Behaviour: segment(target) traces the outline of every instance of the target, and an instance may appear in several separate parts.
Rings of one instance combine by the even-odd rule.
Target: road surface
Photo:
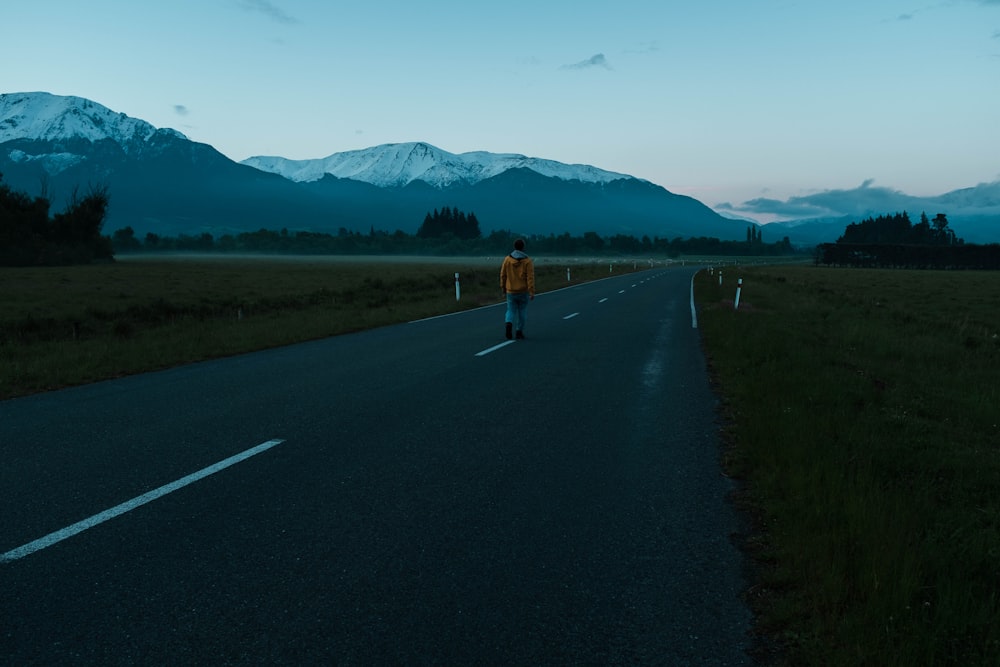
[[[527,340],[505,344],[500,306],[84,386],[0,403],[0,664],[81,664],[748,665],[750,613],[741,601],[744,561],[730,539],[741,523],[727,499],[733,485],[720,471],[715,405],[690,307],[691,269],[663,269],[621,276],[540,295],[529,307]]]

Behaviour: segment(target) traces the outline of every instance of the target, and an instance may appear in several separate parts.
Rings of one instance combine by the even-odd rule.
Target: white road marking
[[[269,449],[283,442],[281,439],[273,439],[165,485],[57,531],[0,555],[0,563],[7,563],[21,558],[48,547],[152,501]]]
[[[500,349],[515,342],[513,339],[508,341],[504,342],[487,349],[478,352],[475,356],[479,357],[484,356]]]
[[[609,298],[604,298],[599,300],[599,303],[603,303],[607,301],[608,299]]]
[[[696,272],[694,277],[693,275],[691,280],[690,295],[690,306],[692,322],[692,329],[698,329],[697,317],[694,293],[694,279],[698,272]]]
[[[579,312],[576,312],[563,317],[564,320],[568,320],[573,318],[579,315]]]
[[[623,294],[627,291],[625,290],[621,290],[620,289],[619,294]]]
[[[457,311],[410,321],[407,324],[415,324],[433,320],[451,317],[489,308],[506,305],[504,301],[475,308]]]

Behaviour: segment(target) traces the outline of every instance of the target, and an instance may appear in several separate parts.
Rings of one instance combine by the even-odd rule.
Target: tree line
[[[83,196],[74,190],[65,211],[50,215],[51,203],[45,193],[35,198],[13,190],[3,182],[0,173],[0,266],[68,265],[113,259],[113,249],[111,239],[101,233],[109,201],[107,187],[93,187]]]
[[[923,212],[918,223],[911,223],[907,212],[884,215],[849,224],[836,243],[821,244],[816,250],[816,263],[839,266],[882,268],[910,268],[981,269],[1000,269],[1000,244],[967,244],[949,228],[946,214],[940,212],[931,221]]]
[[[509,252],[516,237],[528,240],[529,253],[560,255],[651,255],[676,257],[686,255],[749,256],[772,256],[791,255],[797,252],[785,236],[782,242],[768,244],[760,242],[752,246],[743,241],[727,241],[712,237],[680,238],[669,239],[645,236],[639,237],[622,234],[602,237],[594,231],[575,236],[568,233],[543,235],[521,233],[508,230],[495,230],[487,235],[472,239],[460,239],[452,234],[423,238],[400,231],[390,233],[372,228],[367,234],[341,228],[336,234],[317,232],[261,229],[257,231],[223,235],[217,238],[208,233],[170,237],[147,233],[141,241],[130,226],[113,232],[112,241],[116,252],[204,252],[237,253],[380,255],[495,255]]]
[[[768,256],[789,255],[797,252],[786,236],[778,243],[765,243],[757,226],[748,227],[747,242],[725,241],[713,237],[681,238],[636,237],[622,234],[604,237],[591,231],[575,237],[570,234],[531,235],[509,230],[495,230],[486,236],[482,234],[479,221],[474,213],[466,213],[454,207],[446,206],[428,213],[414,236],[399,230],[391,233],[371,227],[367,234],[340,228],[336,234],[303,231],[291,232],[286,228],[279,231],[264,229],[216,238],[208,233],[163,237],[149,232],[141,241],[130,226],[117,230],[112,237],[117,252],[155,252],[162,251],[308,254],[463,255],[506,254],[517,237],[528,239],[532,253],[571,255],[665,255],[674,257],[683,255],[706,254],[727,256],[748,255]]]
[[[115,253],[148,252],[280,253],[285,254],[487,255],[508,253],[516,237],[527,238],[532,253],[571,255],[664,255],[673,257],[698,254],[730,256],[747,255],[785,255],[797,252],[786,237],[779,243],[764,243],[758,229],[748,229],[747,241],[726,241],[711,237],[667,239],[645,235],[640,238],[623,234],[603,237],[592,230],[576,237],[568,233],[536,235],[497,229],[483,236],[477,216],[449,206],[427,213],[415,236],[399,230],[392,233],[371,228],[367,234],[342,228],[335,234],[317,232],[261,229],[253,232],[215,236],[206,232],[194,235],[163,236],[150,232],[140,239],[131,226],[118,229],[110,237],[101,234],[110,201],[107,187],[92,187],[84,197],[74,192],[65,211],[50,217],[50,202],[45,195],[33,198],[9,188],[0,177],[0,266],[54,265],[113,260]]]
[[[965,241],[957,238],[953,230],[949,228],[946,214],[940,212],[930,221],[925,213],[921,213],[920,223],[912,224],[906,211],[889,215],[881,215],[876,218],[870,217],[858,223],[851,223],[847,226],[843,235],[839,237],[837,243],[880,244],[910,244],[940,246],[961,245]]]
[[[478,220],[474,213],[467,214],[455,208],[445,206],[441,211],[435,209],[433,214],[427,213],[423,222],[415,234],[420,238],[440,238],[451,235],[458,239],[467,240],[477,239],[482,236]]]

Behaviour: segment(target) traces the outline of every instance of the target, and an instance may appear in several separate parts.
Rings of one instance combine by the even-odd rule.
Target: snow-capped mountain
[[[257,156],[246,159],[241,163],[260,170],[277,174],[296,182],[315,182],[327,175],[364,182],[380,187],[401,187],[418,180],[440,188],[461,184],[473,184],[512,169],[526,168],[548,177],[594,183],[605,183],[633,177],[581,164],[569,165],[555,161],[515,154],[498,154],[482,151],[454,154],[423,142],[382,145],[364,149],[335,153],[324,158],[305,160],[292,160],[276,156]],[[112,140],[127,154],[156,136],[168,135],[178,139],[188,140],[185,135],[173,129],[159,129],[144,121],[116,112],[85,98],[36,93],[0,93],[0,144],[18,139],[59,143],[74,140],[97,141]],[[75,153],[62,153],[50,164],[74,164],[80,159]],[[21,159],[32,159],[28,155],[21,153]]]
[[[995,181],[991,183],[981,183],[973,187],[956,190],[933,198],[940,206],[949,207],[953,206],[965,209],[991,209],[996,213],[1000,214],[1000,181]]]
[[[473,152],[456,155],[422,142],[388,145],[334,154],[319,160],[291,161],[279,157],[253,158],[240,165],[206,144],[193,142],[175,130],[157,128],[86,99],[38,93],[11,93],[0,96],[0,171],[6,184],[30,195],[45,194],[57,209],[79,186],[107,185],[111,201],[105,228],[109,233],[129,225],[136,234],[226,234],[265,228],[327,232],[384,230],[414,233],[428,212],[448,206],[475,213],[485,233],[503,229],[525,234],[625,234],[655,237],[713,236],[722,239],[743,239],[746,226],[723,218],[697,200],[672,193],[647,181],[585,165],[572,165],[520,155]]]
[[[30,196],[45,196],[58,212],[77,191],[92,186],[107,186],[111,200],[104,230],[109,233],[129,225],[138,233],[181,234],[243,230],[242,223],[258,224],[264,216],[272,220],[289,211],[308,223],[323,214],[316,202],[298,203],[303,193],[287,179],[234,163],[209,145],[193,142],[173,129],[160,129],[144,121],[116,112],[85,98],[37,93],[10,93],[0,95],[0,170],[5,184]]]
[[[658,237],[710,236],[730,240],[745,239],[747,221],[725,218],[693,198],[677,195],[648,181],[586,165],[571,165],[523,155],[480,151],[454,154],[422,142],[390,144],[339,153],[312,160],[290,160],[280,157],[254,157],[237,164],[206,144],[193,142],[176,130],[157,127],[84,98],[38,92],[0,94],[0,171],[4,183],[31,196],[45,194],[57,209],[78,188],[106,184],[111,198],[106,231],[132,226],[137,234],[215,234],[281,228],[327,232],[345,229],[367,233],[371,228],[414,233],[428,211],[448,206],[476,213],[484,232],[502,228],[526,234],[598,233]],[[832,209],[819,200],[813,219],[768,224],[768,239],[776,240],[786,233],[794,243],[806,245],[833,240],[865,210],[875,215],[906,209],[910,214],[946,212],[957,234],[971,242],[996,242],[1000,237],[1000,183],[990,183],[921,199],[864,186],[854,191],[835,192],[843,205]]]
[[[43,92],[0,94],[0,146],[6,147],[2,157],[14,164],[50,177],[59,175],[94,160],[95,152],[104,153],[103,161],[110,159],[109,153],[119,153],[124,158],[147,156],[177,142],[191,142],[181,133],[172,129],[159,129],[147,122],[118,113],[87,99],[73,96],[58,96]],[[18,171],[7,168],[3,173]]]
[[[457,185],[471,185],[513,169],[526,168],[544,176],[562,180],[595,183],[605,183],[634,177],[579,164],[568,164],[516,154],[499,154],[482,151],[454,154],[423,142],[412,142],[381,145],[364,149],[335,153],[324,158],[301,160],[294,160],[273,156],[257,156],[246,159],[241,163],[266,171],[278,174],[297,182],[317,181],[327,175],[364,182],[381,187],[401,187],[419,180],[439,189]]]
[[[110,139],[119,145],[125,152],[150,140],[155,136],[169,135],[181,139],[188,139],[183,134],[172,129],[158,129],[147,122],[114,112],[104,106],[83,98],[72,96],[58,96],[42,92],[0,94],[0,144],[20,139],[27,140],[56,142],[81,139],[92,142]]]

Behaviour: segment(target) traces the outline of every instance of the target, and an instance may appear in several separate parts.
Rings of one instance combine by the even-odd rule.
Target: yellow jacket
[[[535,286],[533,262],[529,256],[520,250],[515,250],[504,258],[500,271],[500,288],[505,292],[517,294],[522,293],[528,293],[533,297],[535,293]]]

